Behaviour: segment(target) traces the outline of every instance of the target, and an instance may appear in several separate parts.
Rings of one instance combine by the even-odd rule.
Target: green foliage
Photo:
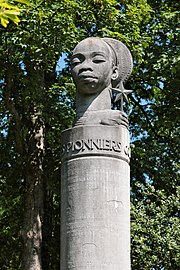
[[[178,269],[180,266],[180,249],[177,240],[180,236],[180,225],[178,215],[180,205],[179,202],[179,189],[177,189],[177,193],[168,196],[164,189],[156,190],[153,185],[148,184],[145,186],[141,184],[136,184],[137,188],[141,194],[142,200],[134,197],[131,207],[131,219],[132,241],[132,261],[133,269],[141,270],[148,269]]]
[[[21,264],[19,260],[21,256],[20,252],[21,248],[22,242],[20,238],[20,231],[22,227],[22,198],[19,194],[19,189],[20,183],[15,177],[17,174],[17,170],[14,175],[8,174],[8,169],[4,161],[4,170],[1,170],[2,174],[5,174],[7,178],[1,177],[0,180],[0,229],[1,227],[0,236],[1,249],[0,264],[2,270],[9,269],[20,269]],[[10,168],[10,163],[9,166]]]
[[[0,18],[2,26],[7,27],[8,24],[10,20],[14,22],[17,26],[20,21],[19,16],[22,9],[21,9],[15,5],[9,3],[9,1],[5,0],[0,0]],[[30,5],[30,2],[27,0],[13,0],[19,3],[24,3],[22,4]]]
[[[18,26],[9,23],[8,28],[0,27],[2,39],[0,47],[0,80],[1,90],[0,94],[1,104],[1,139],[0,154],[1,158],[0,229],[1,233],[0,256],[0,264],[3,265],[2,270],[21,269],[21,256],[23,248],[20,235],[22,225],[26,188],[26,163],[29,151],[29,133],[32,125],[30,118],[33,108],[38,108],[42,113],[45,129],[45,155],[43,166],[45,197],[45,208],[44,235],[46,242],[43,246],[43,253],[46,259],[43,263],[43,270],[54,270],[59,269],[59,231],[60,221],[59,213],[60,201],[60,131],[71,126],[75,116],[74,105],[75,89],[70,76],[68,60],[65,69],[57,72],[56,67],[57,61],[64,53],[68,56],[79,41],[88,36],[107,36],[119,39],[129,47],[133,55],[134,61],[133,73],[125,87],[134,90],[127,112],[129,116],[132,144],[131,172],[132,226],[132,269],[159,269],[175,270],[179,268],[179,255],[177,247],[178,229],[177,209],[178,205],[177,187],[178,183],[178,127],[179,123],[178,110],[179,61],[178,56],[178,33],[177,35],[179,1],[128,0],[119,2],[114,0],[60,1],[49,1],[33,0],[27,11],[22,11],[21,22]],[[0,0],[0,6],[3,11],[13,10],[17,13],[21,11],[20,7]],[[11,6],[2,7],[1,2]],[[23,4],[27,1],[16,1]],[[6,21],[3,26],[8,26]],[[19,13],[13,16],[19,17]],[[9,17],[4,17],[9,21]]]

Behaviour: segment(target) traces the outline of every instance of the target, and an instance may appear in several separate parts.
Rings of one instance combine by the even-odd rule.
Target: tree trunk
[[[50,262],[51,256],[51,251],[50,251],[52,247],[52,221],[53,203],[53,195],[52,191],[49,190],[45,184],[45,191],[44,210],[44,218],[42,236],[43,236],[42,251],[42,268],[45,270],[51,270]],[[45,177],[46,179],[46,176]]]
[[[42,120],[41,113],[35,109],[31,116],[31,125],[30,129],[28,133],[27,143],[28,147],[28,152],[26,160],[26,183],[25,204],[24,208],[25,210],[24,217],[24,221],[22,234],[24,242],[23,261],[24,266],[24,270],[42,270],[41,259],[42,233],[43,218],[44,212],[44,197],[43,174],[43,170],[44,144],[44,125]]]
[[[44,211],[44,197],[43,160],[45,153],[45,145],[44,141],[45,133],[45,128],[42,116],[42,112],[40,108],[43,103],[43,99],[45,91],[44,83],[45,83],[44,73],[42,67],[34,64],[27,55],[26,60],[27,82],[26,87],[28,90],[31,98],[30,103],[24,104],[22,102],[20,108],[18,105],[20,101],[17,97],[21,96],[17,87],[16,78],[16,66],[7,61],[7,65],[5,77],[4,100],[7,108],[11,114],[14,122],[13,125],[15,146],[17,155],[20,157],[25,181],[24,212],[24,217],[21,234],[23,239],[24,245],[22,256],[23,270],[42,270],[42,231]],[[24,129],[27,134],[26,139],[24,136]]]

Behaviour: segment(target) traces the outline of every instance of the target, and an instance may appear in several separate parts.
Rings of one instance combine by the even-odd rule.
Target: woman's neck
[[[111,102],[110,87],[107,87],[99,93],[92,95],[84,95],[77,92],[76,99],[77,116],[79,114],[83,115],[85,112],[89,113],[92,111],[106,110],[110,110],[111,108]]]

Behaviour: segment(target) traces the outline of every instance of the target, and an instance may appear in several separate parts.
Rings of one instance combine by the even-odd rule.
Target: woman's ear
[[[119,75],[119,74],[117,66],[113,66],[113,71],[111,77],[111,78],[113,81],[117,79]]]

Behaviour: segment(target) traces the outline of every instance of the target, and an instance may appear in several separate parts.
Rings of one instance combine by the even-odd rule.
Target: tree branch
[[[146,112],[141,104],[137,101],[136,100],[131,94],[130,98],[134,103],[135,105],[139,107],[140,111],[141,110],[145,117],[148,125],[149,125],[150,128],[157,138],[162,139],[166,138],[164,137],[166,136],[162,136],[157,133],[155,129],[152,125]]]
[[[10,96],[13,88],[14,86],[14,81],[13,77],[14,77],[13,71],[13,67],[11,66],[9,67],[8,65],[6,72],[6,78],[5,80],[6,84],[4,90],[4,100],[7,108],[11,114],[13,116],[15,125],[14,126],[14,137],[15,141],[16,149],[19,154],[22,154],[23,152],[23,147],[21,129],[21,120],[19,115],[16,109],[15,104],[12,100]]]

